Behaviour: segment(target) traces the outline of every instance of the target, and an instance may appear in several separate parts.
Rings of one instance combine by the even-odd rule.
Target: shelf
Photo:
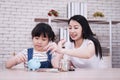
[[[68,19],[66,18],[55,18],[53,19],[52,17],[51,22],[68,22]],[[33,21],[38,22],[45,22],[43,21],[48,22],[49,21],[48,18],[35,18],[35,20]]]
[[[109,24],[109,20],[100,20],[92,19],[88,19],[89,24],[90,23],[99,24]],[[50,22],[68,22],[68,18],[54,18],[50,20],[52,21]],[[46,18],[35,18],[35,20],[33,21],[38,22],[47,22],[48,20],[47,16]],[[120,23],[120,21],[116,21],[118,20],[114,21],[111,21],[113,25],[114,24]]]

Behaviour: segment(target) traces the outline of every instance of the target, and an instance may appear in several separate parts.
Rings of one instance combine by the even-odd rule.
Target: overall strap
[[[51,63],[52,54],[49,53],[52,51],[49,51],[46,53],[48,58],[47,61],[41,62],[41,67],[39,68],[53,68],[52,64]]]
[[[28,48],[28,62],[31,58],[32,60],[33,54],[33,48]]]
[[[49,53],[51,52],[50,49],[47,53],[48,59],[48,61],[51,61],[52,56],[53,55]]]

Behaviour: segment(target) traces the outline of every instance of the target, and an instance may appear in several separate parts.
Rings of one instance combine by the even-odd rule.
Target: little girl
[[[52,26],[50,26],[47,24],[43,23],[39,23],[39,25],[38,23],[34,29],[33,29],[31,33],[32,37],[33,44],[33,48],[31,48],[25,49],[15,56],[9,59],[6,63],[6,68],[10,69],[11,68],[16,65],[21,63],[24,62],[26,68],[27,67],[28,69],[28,64],[29,60],[34,59],[32,58],[36,58],[38,59],[39,57],[39,61],[41,64],[40,68],[52,68],[54,67],[55,68],[59,66],[55,64],[57,63],[55,62],[59,62],[57,60],[57,55],[55,58],[55,54],[53,58],[53,54],[50,53],[50,51],[46,52],[44,49],[45,45],[46,46],[51,42],[55,40],[55,35],[51,27]]]

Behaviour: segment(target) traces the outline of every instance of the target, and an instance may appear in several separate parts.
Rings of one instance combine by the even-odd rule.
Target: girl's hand
[[[15,56],[15,58],[17,62],[18,65],[19,63],[27,61],[27,59],[25,55],[23,54],[19,54]]]

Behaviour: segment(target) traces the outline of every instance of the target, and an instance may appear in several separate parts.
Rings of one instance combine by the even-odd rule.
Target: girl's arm
[[[15,56],[14,56],[7,61],[6,62],[5,68],[6,67],[8,69],[9,69],[18,64],[22,62],[25,62],[26,60],[26,56],[23,54],[19,54]]]

